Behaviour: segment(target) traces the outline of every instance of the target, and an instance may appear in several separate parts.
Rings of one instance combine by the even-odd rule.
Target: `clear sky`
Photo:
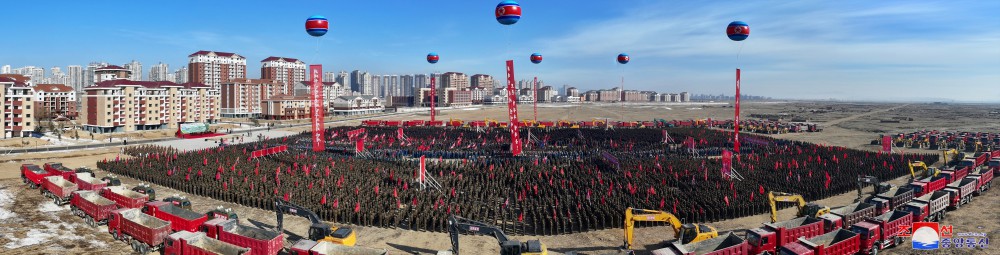
[[[136,58],[146,70],[158,62],[168,63],[173,71],[186,64],[188,54],[201,50],[236,52],[248,58],[251,79],[259,76],[259,61],[268,56],[287,56],[324,64],[325,71],[362,69],[379,74],[398,74],[454,71],[489,74],[503,78],[503,59],[515,59],[517,79],[539,76],[550,85],[570,84],[584,90],[618,86],[624,75],[625,88],[674,92],[732,94],[735,67],[743,68],[743,93],[786,98],[865,100],[946,99],[968,101],[1000,101],[1000,1],[558,1],[522,0],[523,17],[516,25],[505,27],[496,22],[492,13],[498,0],[408,1],[355,0],[348,1],[177,1],[12,1],[4,4],[4,35],[0,41],[0,65],[49,67],[86,64],[91,61],[104,61],[120,65]],[[733,19],[748,22],[752,30],[737,61],[738,44],[727,39],[724,28]],[[331,31],[318,42],[304,32],[304,20],[311,15],[324,15],[331,21]],[[615,55],[626,51],[633,60],[623,67],[614,63]],[[431,51],[441,54],[441,61],[432,67],[423,57]],[[527,57],[534,51],[545,56],[543,64],[531,65]]]

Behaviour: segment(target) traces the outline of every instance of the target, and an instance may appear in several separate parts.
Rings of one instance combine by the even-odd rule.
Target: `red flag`
[[[725,202],[728,207],[730,204],[728,197],[729,196],[725,196],[724,199]]]
[[[765,190],[763,186],[761,185],[759,185],[759,192],[760,194],[764,194]]]
[[[321,200],[320,203],[323,205],[325,205],[327,201],[327,197],[328,196],[324,195]]]
[[[830,176],[828,172],[825,172],[825,176],[826,180],[824,184],[825,188],[828,189],[831,182],[831,180]]]

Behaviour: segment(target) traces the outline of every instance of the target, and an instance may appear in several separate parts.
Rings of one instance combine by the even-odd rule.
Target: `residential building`
[[[680,102],[690,102],[690,96],[688,92],[681,92],[680,95]]]
[[[447,72],[441,75],[441,79],[439,80],[441,88],[454,88],[458,90],[465,90],[469,88],[469,78],[465,74],[458,72]]]
[[[2,65],[4,66],[0,67],[0,74],[7,74],[11,73],[11,66],[9,65]]]
[[[343,87],[347,89],[351,88],[347,86],[351,85],[351,78],[350,74],[345,71],[341,71],[341,72],[337,74],[336,78],[334,81],[339,84]]]
[[[442,90],[445,91],[445,101],[443,105],[451,107],[457,107],[468,106],[472,104],[471,91],[467,89],[465,90],[460,90],[453,88],[446,88]]]
[[[271,56],[261,61],[261,79],[272,80],[275,84],[283,87],[283,94],[293,94],[295,85],[299,82],[306,80],[306,64],[302,61],[297,59]]]
[[[619,102],[621,99],[621,92],[616,89],[611,89],[613,90],[599,90],[598,93],[597,100],[595,101],[606,102]]]
[[[132,80],[139,81],[144,81],[143,76],[143,71],[141,63],[135,60],[132,60],[132,61],[123,65],[123,67],[129,70],[132,75],[130,79]]]
[[[134,81],[121,79],[98,82],[93,86],[85,88],[83,92],[83,109],[79,113],[84,130],[100,133],[161,129],[177,129],[180,123],[190,123],[197,122],[210,123],[217,122],[220,96],[218,91],[205,84],[195,83],[179,84],[167,81]]]
[[[483,104],[487,98],[493,96],[493,89],[485,87],[471,87],[470,90],[471,104]]]
[[[0,77],[0,96],[3,100],[3,114],[0,118],[4,132],[3,138],[30,136],[34,129],[33,123],[35,123],[32,106],[33,104],[33,91],[26,82],[27,78],[21,75],[20,79],[6,75]]]
[[[415,80],[414,75],[404,75],[400,76],[400,83],[402,94],[397,96],[408,96],[412,97],[413,95],[413,91],[415,83]]]
[[[83,87],[88,87],[93,85],[97,82],[95,80],[96,74],[96,69],[108,66],[110,65],[108,63],[100,62],[92,62],[88,64],[88,65],[83,75],[84,80]],[[80,92],[83,90],[78,90],[76,91]],[[81,94],[83,93],[78,93]]]
[[[324,72],[323,74],[322,81],[325,82],[332,82],[336,81],[336,77],[337,73],[330,71],[332,72]]]
[[[579,97],[580,95],[580,93],[578,89],[574,87],[569,87],[565,89],[565,95],[571,97]]]
[[[334,99],[334,108],[333,113],[336,115],[350,115],[369,114],[383,112],[385,109],[382,100],[378,97],[367,95],[360,96],[341,96]]]
[[[168,78],[168,74],[173,74],[169,70],[169,65],[161,62],[155,65],[150,68],[149,77],[149,81],[175,81]]]
[[[554,89],[550,86],[545,86],[539,88],[536,95],[537,97],[538,102],[551,102],[552,97],[557,95]]]
[[[350,90],[354,92],[362,92],[363,90],[363,79],[367,72],[363,72],[359,70],[353,70],[350,74],[349,82],[350,86]]]
[[[84,82],[83,71],[82,66],[78,65],[71,65],[67,67],[67,72],[68,82],[66,85],[70,86],[74,91],[82,91],[83,86]]]
[[[234,79],[222,84],[220,92],[221,96],[220,117],[233,118],[253,118],[258,117],[262,114],[261,101],[277,94],[282,94],[281,86],[275,85],[273,81],[262,79]]]
[[[474,74],[470,79],[470,86],[473,88],[485,88],[492,89],[493,87],[494,80],[492,76],[484,74]]]
[[[240,78],[246,78],[246,58],[240,55],[234,53],[207,51],[199,51],[189,55],[188,74],[188,81],[208,85],[216,90],[220,90],[221,84],[230,80]]]
[[[131,80],[132,75],[131,70],[126,68],[114,65],[110,65],[98,68],[94,71],[94,75],[93,82],[98,83],[105,81],[121,79],[126,79]]]
[[[261,101],[262,109],[261,117],[267,119],[279,120],[298,119],[310,118],[310,98],[306,95],[297,96],[285,94],[279,94]]]
[[[189,78],[189,72],[187,67],[183,67],[174,72],[174,78],[172,81],[179,84],[188,83],[190,79]]]
[[[77,93],[69,86],[62,84],[38,84],[32,88],[33,90],[36,119],[68,119],[72,120],[76,118],[78,114],[77,109]]]
[[[635,90],[625,90],[621,91],[621,100],[627,102],[644,102],[648,101],[648,97],[642,94],[642,92]]]
[[[345,90],[342,85],[336,82],[323,82],[322,88],[323,88],[322,95],[323,93],[323,104],[325,109],[324,112],[329,112],[333,105],[334,100],[336,97],[346,95],[349,90]],[[296,84],[293,96],[307,96],[307,98],[311,98],[311,81],[304,81]]]

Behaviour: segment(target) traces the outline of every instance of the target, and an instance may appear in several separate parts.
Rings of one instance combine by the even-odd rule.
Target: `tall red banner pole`
[[[534,77],[533,88],[533,92],[534,98],[533,103],[534,103],[533,107],[534,115],[534,121],[537,122],[537,106],[538,98],[537,91],[538,93],[537,83],[538,85],[537,77]]]
[[[740,77],[741,71],[738,67],[736,70],[736,84],[735,103],[734,140],[734,151],[738,154],[740,151],[739,128],[740,118]]]
[[[514,156],[520,155],[522,150],[521,142],[519,136],[519,124],[517,110],[517,94],[515,88],[515,84],[513,60],[506,60],[507,80],[508,106],[509,119],[510,123],[509,125],[511,140],[511,151]]]
[[[324,123],[323,124],[325,107],[323,105],[322,65],[316,64],[310,66],[311,89],[310,98],[310,109],[312,125],[312,133],[313,151],[318,152],[325,150]]]
[[[433,74],[431,75],[430,84],[430,110],[431,122],[435,122],[435,105],[436,91],[435,78]]]

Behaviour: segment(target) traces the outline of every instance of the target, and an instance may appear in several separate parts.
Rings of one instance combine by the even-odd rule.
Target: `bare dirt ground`
[[[26,190],[19,179],[18,166],[23,163],[62,162],[70,167],[87,166],[95,169],[98,160],[115,158],[119,149],[110,148],[66,152],[17,155],[0,155],[0,230],[0,254],[116,254],[129,252],[129,246],[111,240],[104,227],[95,230],[84,225],[82,220],[73,216],[64,208],[56,209],[35,190]],[[810,102],[748,103],[743,106],[743,115],[784,113],[805,118],[821,124],[824,132],[774,135],[781,138],[873,150],[878,148],[868,144],[881,133],[907,132],[917,129],[1000,131],[1000,116],[988,114],[998,107],[987,105],[953,105]],[[732,108],[720,105],[629,105],[624,108],[617,104],[598,105],[539,105],[539,120],[573,120],[608,119],[651,120],[655,118],[672,119],[727,119],[732,117]],[[352,226],[358,233],[361,246],[389,249],[391,254],[428,253],[448,249],[450,245],[447,234]],[[614,254],[622,244],[622,229],[606,230],[555,236],[514,236],[518,240],[539,239],[555,252],[579,251],[585,254]],[[990,237],[1000,236],[1000,219],[994,209],[1000,202],[997,191],[990,191],[959,210],[949,212],[944,224],[953,224],[956,232],[984,232]],[[231,207],[239,213],[242,223],[267,228],[275,224],[275,213],[187,194],[193,201],[195,211],[204,212],[219,206]],[[468,120],[492,119],[506,120],[506,107],[475,107],[442,111],[437,117],[440,121],[452,118]],[[673,230],[667,227],[646,227],[636,229],[636,246],[642,248],[640,254],[659,247],[664,240],[673,239]],[[468,254],[498,254],[499,248],[494,238],[481,236],[461,236],[461,248]],[[756,227],[769,220],[767,215],[756,215],[737,219],[708,223],[722,230],[739,230]],[[295,239],[307,232],[308,220],[297,217],[285,217],[286,234]],[[857,196],[851,192],[814,202],[833,207],[850,204]],[[1000,248],[994,244],[986,250],[949,249],[938,253],[961,254],[1000,254]],[[886,250],[890,254],[918,254],[906,243],[897,248]],[[429,115],[424,112],[382,119],[429,119]],[[913,121],[886,124],[879,121],[894,117],[913,117]],[[520,119],[533,118],[530,105],[520,105]],[[779,219],[791,219],[795,213],[792,208],[779,211]],[[164,196],[181,192],[154,185],[160,195]],[[140,182],[126,178],[122,182],[131,187]],[[901,186],[908,178],[900,178],[890,182]],[[357,125],[360,121],[351,121],[339,125]],[[305,126],[287,131],[303,131]],[[98,171],[99,176],[106,174]]]

